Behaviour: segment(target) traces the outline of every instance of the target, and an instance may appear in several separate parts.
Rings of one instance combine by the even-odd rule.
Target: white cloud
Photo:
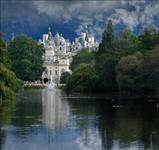
[[[145,4],[147,3],[144,1],[139,2],[135,1],[128,4],[131,6],[134,6],[134,10],[130,10],[132,11],[123,8],[115,10],[115,13],[111,14],[106,20],[111,19],[114,23],[115,24],[123,23],[124,24],[132,30],[136,29],[134,28],[140,25],[144,28],[149,27],[154,27],[158,28],[158,26],[156,25],[159,21],[159,3],[157,2],[149,3]],[[143,5],[144,4],[146,5]]]
[[[105,27],[106,22],[110,19],[112,20],[114,24],[118,24],[123,23],[133,31],[134,29],[140,25],[145,28],[146,27],[152,26],[153,27],[157,27],[156,24],[157,20],[159,23],[159,2],[155,1],[151,3],[145,0],[140,0],[128,1],[122,0],[124,1],[34,1],[34,5],[35,5],[39,13],[41,13],[45,14],[49,16],[54,20],[61,23],[68,23],[73,20],[77,20],[78,24],[79,24],[75,32],[78,34],[82,31],[83,31],[85,26],[87,25],[90,31],[97,36],[101,35],[102,31],[104,30],[103,27]]]
[[[106,12],[120,4],[116,1],[69,1],[34,1],[34,4],[37,8],[40,14],[41,13],[45,13],[48,15],[53,17],[57,19],[60,17],[66,21],[69,15],[71,18],[75,18],[78,16],[91,16],[97,13],[101,13]],[[66,15],[67,17],[64,16]]]
[[[138,25],[139,18],[136,12],[136,11],[129,12],[128,10],[124,9],[116,9],[114,15],[113,13],[110,17],[106,18],[109,20],[110,19],[112,20],[114,24],[122,23],[126,25],[127,26],[132,30]]]
[[[159,20],[159,3],[158,3],[154,5],[150,4],[145,7],[144,12],[141,16],[140,21],[140,22],[144,27],[151,26],[155,27],[155,25],[154,25],[158,18],[158,22]]]
[[[76,143],[80,150],[102,150],[102,142],[100,137],[99,132],[98,130],[93,131],[92,129],[85,129],[88,131],[83,131],[83,133],[76,139]]]
[[[96,28],[97,25],[105,23],[106,19],[105,13],[107,13],[121,4],[120,3],[119,1],[69,1],[57,1],[34,1],[34,5],[35,5],[39,13],[44,13],[51,17],[56,21],[62,23],[67,23],[72,20],[76,20],[79,22],[79,26],[77,27],[76,32],[78,34],[82,31],[83,31],[85,26],[89,26],[88,27],[92,32],[96,30],[93,29],[94,26]]]

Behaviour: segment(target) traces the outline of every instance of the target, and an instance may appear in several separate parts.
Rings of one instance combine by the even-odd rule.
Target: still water
[[[17,98],[17,103],[12,113],[6,113],[5,117],[1,117],[0,126],[0,149],[3,150],[140,150],[159,149],[159,109],[153,105],[151,100],[146,104],[138,103],[140,104],[123,104],[113,99],[106,98],[75,96],[67,96],[59,90],[50,91],[46,89],[42,90],[28,90],[19,94]]]

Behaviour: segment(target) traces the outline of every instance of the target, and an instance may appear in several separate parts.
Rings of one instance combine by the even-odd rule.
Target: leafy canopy
[[[22,79],[23,80],[31,80],[31,81],[40,79],[43,69],[42,67],[43,63],[42,59],[43,51],[44,51],[42,46],[32,39],[24,35],[19,36],[15,37],[15,39],[10,42],[8,46],[9,55],[11,60],[11,66],[13,70],[17,74],[18,78]]]

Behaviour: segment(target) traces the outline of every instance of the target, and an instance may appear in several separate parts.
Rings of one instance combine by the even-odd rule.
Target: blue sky
[[[13,31],[15,35],[22,34],[26,34],[32,37],[37,40],[41,38],[42,34],[47,32],[49,25],[54,35],[57,32],[61,33],[64,37],[72,41],[80,32],[84,30],[87,25],[89,31],[99,40],[104,29],[109,19],[113,21],[115,32],[120,32],[124,28],[128,28],[132,30],[136,34],[140,33],[144,28],[149,27],[159,28],[159,0],[152,1],[148,0],[136,0],[131,1],[121,0],[102,0],[87,0],[89,1],[84,0],[80,1],[74,0],[69,0],[65,1],[59,0],[53,1],[55,0],[0,0],[1,8],[0,29],[4,34],[6,40],[10,39]]]

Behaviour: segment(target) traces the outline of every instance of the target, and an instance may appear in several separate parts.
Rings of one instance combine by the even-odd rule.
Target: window
[[[58,71],[56,69],[55,71],[55,75],[58,75]]]

